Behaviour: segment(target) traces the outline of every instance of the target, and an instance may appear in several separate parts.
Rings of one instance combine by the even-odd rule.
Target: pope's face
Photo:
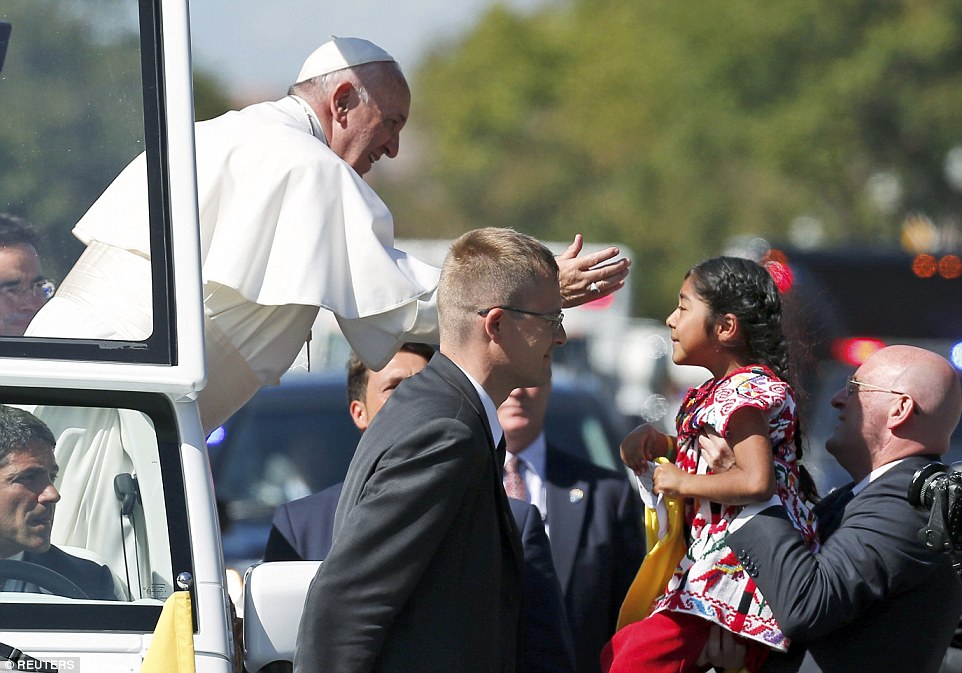
[[[5,461],[0,465],[0,558],[6,558],[22,551],[46,552],[49,548],[55,505],[61,498],[53,483],[58,473],[58,469],[51,446],[32,440],[24,449],[8,454]]]
[[[331,144],[333,150],[362,176],[369,172],[375,162],[385,155],[392,159],[397,156],[399,149],[399,136],[409,116],[410,104],[410,92],[402,77],[370,88],[367,102],[358,99],[357,104],[346,114],[342,125],[336,124]]]

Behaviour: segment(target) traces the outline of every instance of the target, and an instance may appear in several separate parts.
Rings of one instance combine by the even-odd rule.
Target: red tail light
[[[832,355],[837,360],[855,367],[860,365],[873,353],[879,350],[885,346],[884,342],[878,339],[869,337],[851,337],[836,339],[832,344]]]

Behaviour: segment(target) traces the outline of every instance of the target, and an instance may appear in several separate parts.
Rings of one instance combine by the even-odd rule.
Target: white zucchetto
[[[295,81],[297,83],[340,70],[372,62],[397,62],[394,58],[384,50],[366,39],[351,37],[333,37],[318,48],[306,59]]]

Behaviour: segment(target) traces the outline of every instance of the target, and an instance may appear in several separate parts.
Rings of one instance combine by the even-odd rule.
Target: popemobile
[[[1,280],[5,294],[47,299],[85,249],[70,232],[108,185],[137,155],[145,155],[147,177],[136,200],[147,204],[147,212],[129,214],[149,221],[149,254],[136,269],[114,268],[92,279],[122,302],[138,273],[150,279],[145,337],[126,340],[59,336],[0,336],[0,403],[30,412],[52,431],[58,474],[38,490],[41,503],[19,523],[44,540],[39,549],[25,549],[0,559],[0,669],[92,673],[144,671],[224,673],[239,671],[244,655],[251,673],[275,661],[290,660],[298,615],[287,609],[295,600],[273,585],[270,566],[249,582],[248,649],[240,645],[241,626],[226,590],[217,509],[197,397],[206,382],[188,9],[188,0],[9,0],[0,6],[0,101],[4,123],[0,133],[0,212],[27,213],[41,235],[42,276]],[[26,489],[0,482],[0,509]],[[302,595],[317,566],[301,568],[302,582],[282,582]],[[104,580],[96,592],[85,579],[92,573]],[[64,283],[54,296],[70,296],[73,288]],[[55,554],[62,565],[46,563]]]

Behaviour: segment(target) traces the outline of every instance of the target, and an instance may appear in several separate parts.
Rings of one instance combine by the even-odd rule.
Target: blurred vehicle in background
[[[225,564],[241,573],[262,558],[274,512],[281,503],[313,493],[343,480],[361,435],[349,417],[345,370],[329,370],[322,372],[287,374],[280,385],[261,389],[242,409],[207,438],[215,489],[221,512]],[[629,428],[604,390],[592,378],[574,377],[556,370],[545,424],[547,439],[582,459],[610,469],[622,469],[617,447]]]
[[[810,349],[803,357],[800,382],[802,430],[807,439],[805,461],[822,494],[849,481],[849,477],[823,447],[838,421],[838,411],[831,407],[832,396],[846,384],[849,377],[871,353],[887,345],[908,344],[930,349],[951,361],[958,371],[962,366],[962,262],[957,255],[912,255],[897,250],[845,249],[826,251],[790,251],[770,250],[766,259],[780,264],[781,275],[777,278],[785,297],[787,317],[799,327],[793,338]],[[962,428],[956,428],[949,454],[942,458],[947,463],[962,460]]]

